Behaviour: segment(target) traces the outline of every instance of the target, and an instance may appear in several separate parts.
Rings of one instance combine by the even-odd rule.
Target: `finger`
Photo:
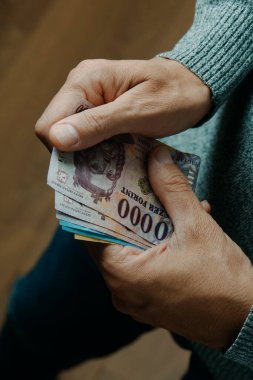
[[[179,224],[189,221],[192,223],[192,219],[197,211],[203,212],[203,208],[193,192],[187,179],[182,172],[173,161],[168,147],[164,146],[158,146],[150,153],[148,172],[149,170],[149,177],[151,185],[155,193],[165,208],[173,223],[175,230]]]
[[[211,206],[207,200],[203,200],[202,202],[201,200],[201,205],[205,211],[209,214],[211,214]]]
[[[92,146],[115,135],[123,133],[130,133],[133,129],[131,106],[130,107],[129,97],[123,95],[111,102],[85,111],[68,117],[53,125],[50,130],[49,135],[49,139],[52,145],[61,150],[66,151],[74,151],[84,149]]]
[[[99,70],[92,71],[90,75],[81,76],[76,74],[68,80],[51,102],[38,121],[35,128],[37,136],[50,148],[54,146],[59,149],[65,151],[74,151],[84,149],[94,145],[117,134],[126,133],[136,133],[146,125],[145,112],[145,108],[142,104],[141,99],[145,98],[147,83],[143,71],[135,70],[134,75],[125,63],[119,63],[111,71],[112,62],[110,66],[109,74],[104,74],[108,72],[108,66],[103,69],[99,66]],[[91,102],[95,107],[91,110],[75,114],[80,105],[87,109],[91,107]]]
[[[38,120],[35,126],[35,132],[38,136],[48,148],[52,147],[49,137],[49,132],[52,124],[53,124],[68,116],[94,106],[85,98],[85,95],[81,88],[75,87],[71,87],[65,84],[54,97]]]
[[[121,133],[121,127],[126,123],[122,119],[127,117],[133,114],[133,101],[126,98],[126,102],[122,96],[130,90],[145,80],[146,75],[143,69],[144,60],[140,69],[140,63],[135,65],[132,60],[130,64],[126,61],[87,60],[82,62],[74,69],[70,73],[64,85],[56,95],[37,122],[35,128],[37,136],[51,148],[53,144],[58,148],[68,151],[85,148],[99,142],[104,138]],[[77,108],[81,105],[87,108],[87,102],[89,109],[91,104],[99,109],[90,113],[82,117],[67,118],[76,113]],[[126,105],[125,109],[119,106],[121,103]],[[52,125],[54,127],[50,135]],[[123,116],[119,114],[122,110]],[[65,127],[62,129],[60,124]],[[104,104],[106,105],[100,108]]]
[[[95,262],[99,263],[101,259],[104,254],[110,255],[119,254],[123,247],[123,246],[116,244],[109,244],[109,245],[101,243],[93,242],[87,242],[84,244],[88,247],[88,251],[90,255],[94,260]]]
[[[101,271],[104,273],[115,273],[115,270],[119,269],[126,261],[131,259],[135,256],[140,254],[141,250],[126,246],[115,244],[107,245],[99,243],[89,243],[88,245],[89,253],[96,263]]]

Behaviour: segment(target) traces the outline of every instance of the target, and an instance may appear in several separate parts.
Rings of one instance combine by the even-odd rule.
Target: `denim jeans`
[[[49,246],[35,267],[25,276],[18,280],[11,294],[6,320],[0,336],[0,378],[4,380],[13,379],[39,380],[54,379],[58,372],[88,359],[103,356],[113,352],[131,342],[141,334],[152,329],[149,325],[142,324],[119,312],[113,307],[110,294],[96,266],[88,254],[84,243],[73,239],[71,234],[58,230]]]

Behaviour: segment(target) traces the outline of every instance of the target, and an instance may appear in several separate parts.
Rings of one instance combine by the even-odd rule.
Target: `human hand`
[[[100,60],[87,60],[82,62],[74,69],[70,73],[64,85],[50,103],[38,121],[35,128],[36,133],[50,150],[52,146],[65,151],[73,151],[83,149],[94,145],[117,134],[128,133],[135,133],[156,138],[174,134],[193,126],[209,112],[211,105],[211,97],[209,88],[194,74],[181,64],[175,61],[159,57],[149,60],[124,60],[120,61]],[[76,112],[86,108],[86,112]],[[92,103],[95,107],[89,110]]]
[[[97,263],[112,294],[114,305],[118,310],[131,316],[138,321],[158,327],[164,328],[190,339],[212,347],[223,348],[231,344],[241,328],[253,303],[253,269],[250,261],[241,250],[223,231],[206,211],[192,191],[185,177],[172,161],[166,148],[158,147],[152,152],[149,162],[149,178],[154,191],[167,211],[174,225],[174,231],[171,238],[159,245],[144,252],[130,247],[92,245],[91,253]]]

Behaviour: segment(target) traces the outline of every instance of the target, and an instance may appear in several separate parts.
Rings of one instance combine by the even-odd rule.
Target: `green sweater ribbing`
[[[249,72],[252,68],[253,30],[253,1],[241,0],[199,0],[197,3],[194,23],[190,29],[174,48],[172,51],[159,54],[162,56],[168,56],[181,62],[195,73],[212,89],[214,102],[216,106],[221,105]]]
[[[253,263],[253,201],[252,197],[253,185],[253,0],[198,0],[196,8],[194,23],[186,34],[171,51],[159,55],[177,60],[186,66],[202,79],[212,90],[214,110],[207,120],[199,127],[165,139],[168,144],[173,145],[183,150],[195,152],[202,157],[202,161],[197,192],[201,199],[208,199],[212,206],[212,215],[233,240],[237,242]],[[216,380],[246,380],[253,379],[253,308],[252,308],[237,338],[230,348],[224,353],[193,342],[189,342],[192,348],[204,362]]]

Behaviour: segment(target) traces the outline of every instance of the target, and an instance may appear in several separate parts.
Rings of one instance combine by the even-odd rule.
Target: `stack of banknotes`
[[[55,191],[55,201],[56,215],[63,229],[74,234],[77,239],[97,242],[121,244],[146,249],[160,243],[169,237],[173,231],[173,225],[164,208],[153,192],[148,179],[147,169],[148,155],[151,149],[162,142],[141,136],[128,134],[114,137],[91,148],[76,152],[63,152],[53,149],[48,176],[48,183]],[[200,162],[200,158],[193,154],[183,153],[169,147],[167,147],[174,161],[184,173],[193,189],[195,189]]]

